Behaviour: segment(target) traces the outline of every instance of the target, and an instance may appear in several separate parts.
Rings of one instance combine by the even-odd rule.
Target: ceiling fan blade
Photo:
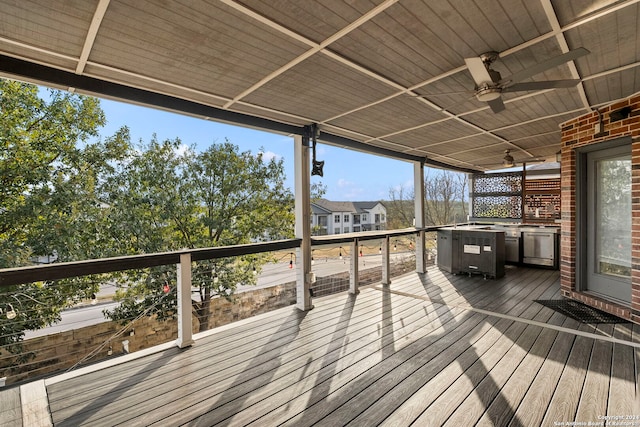
[[[465,62],[473,79],[477,86],[480,86],[484,84],[492,84],[494,83],[484,63],[481,58],[477,57],[470,58],[465,58]]]
[[[550,89],[559,88],[568,88],[576,86],[580,81],[579,79],[569,79],[565,80],[558,80],[535,82],[529,82],[517,83],[507,87],[503,89],[503,92],[524,91],[529,91]]]
[[[558,56],[554,57],[523,70],[501,80],[500,84],[516,83],[535,75],[573,60],[588,54],[590,52],[586,49],[581,47]]]
[[[437,93],[421,94],[411,94],[411,96],[421,98],[437,97],[442,96],[447,96],[464,94],[466,95],[475,93],[473,91],[465,90],[463,91],[454,91]]]
[[[504,110],[505,106],[501,98],[497,98],[495,99],[487,102],[491,109],[494,113],[498,113]]]

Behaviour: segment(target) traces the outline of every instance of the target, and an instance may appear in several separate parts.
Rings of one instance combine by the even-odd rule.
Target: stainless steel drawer
[[[550,231],[548,232],[539,231],[531,232],[526,231],[522,233],[523,243],[523,262],[529,264],[552,266],[555,265],[556,251],[556,234]]]

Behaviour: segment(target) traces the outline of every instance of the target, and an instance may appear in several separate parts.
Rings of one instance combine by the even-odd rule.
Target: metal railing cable
[[[175,287],[169,291],[171,292],[166,293],[159,298],[156,302],[148,307],[137,316],[131,320],[125,325],[121,327],[118,331],[73,365],[64,372],[69,372],[75,369],[75,368],[91,358],[105,348],[107,344],[119,337],[134,323],[138,320],[146,316],[147,314],[172,293],[176,292],[177,287]]]

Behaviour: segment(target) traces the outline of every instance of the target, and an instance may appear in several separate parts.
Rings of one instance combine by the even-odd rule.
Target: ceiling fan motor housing
[[[477,99],[480,101],[486,102],[494,100],[500,97],[501,93],[501,89],[498,87],[489,84],[485,84],[478,87],[475,94]]]

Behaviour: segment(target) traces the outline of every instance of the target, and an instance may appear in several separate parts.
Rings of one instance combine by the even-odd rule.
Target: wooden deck
[[[340,294],[314,300],[315,309],[303,313],[292,307],[224,327],[200,339],[188,350],[173,348],[73,378],[59,377],[44,381],[53,423],[57,426],[171,425],[220,426],[243,425],[268,426],[274,425],[449,426],[536,426],[567,422],[603,422],[605,417],[640,417],[640,326],[627,324],[593,326],[581,324],[531,301],[559,298],[559,272],[540,269],[510,268],[501,280],[484,280],[480,277],[452,276],[431,268],[426,275],[411,273],[398,278],[389,286],[375,285],[363,288],[357,296]],[[631,424],[640,426],[640,419],[621,419]]]

